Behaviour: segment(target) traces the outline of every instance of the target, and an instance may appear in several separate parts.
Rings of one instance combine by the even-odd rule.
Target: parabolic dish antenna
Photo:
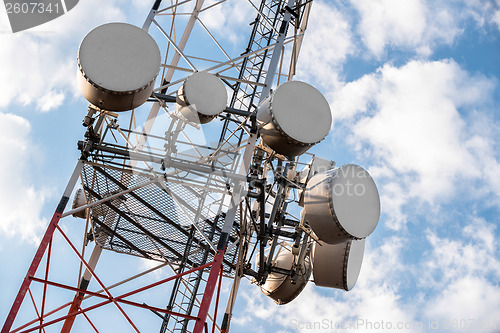
[[[358,165],[348,164],[336,169],[314,175],[308,183],[304,199],[304,207],[307,220],[316,235],[323,241],[330,244],[335,244],[343,242],[349,239],[363,239],[370,235],[377,225],[380,215],[380,199],[375,183],[367,171]]]
[[[314,282],[317,286],[341,289],[348,291],[352,289],[356,283],[361,269],[365,246],[365,239],[361,240],[349,240],[343,243],[333,245],[324,243],[321,245],[315,242],[312,249],[312,254],[313,274]]]
[[[260,106],[258,110],[257,117],[259,128],[259,132],[264,142],[277,152],[286,156],[296,156],[302,154],[313,145],[324,139],[328,134],[330,130],[332,122],[332,118],[329,105],[324,96],[314,87],[306,83],[298,81],[289,81],[279,86]]]
[[[198,72],[193,74],[182,84],[177,93],[177,102],[179,111],[190,121],[203,124],[209,122],[224,110],[227,104],[227,92],[225,86],[219,78],[212,74],[204,72]]]
[[[261,287],[261,291],[266,295],[273,299],[278,304],[287,304],[296,298],[302,291],[307,283],[311,273],[311,264],[309,258],[305,258],[305,259],[300,266],[296,283],[294,283],[291,277],[287,275],[275,272],[270,273],[265,282]],[[294,255],[287,249],[283,247],[276,257],[273,263],[273,267],[275,267],[287,270],[292,268],[294,257]]]
[[[83,95],[90,103],[104,110],[119,111],[131,110],[141,105],[150,97],[154,87],[155,80],[160,68],[161,57],[159,49],[154,39],[145,31],[132,25],[124,23],[110,23],[99,26],[88,33],[81,43],[78,53],[78,84]]]

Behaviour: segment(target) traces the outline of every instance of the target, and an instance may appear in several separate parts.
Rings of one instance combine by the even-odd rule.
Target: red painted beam
[[[10,332],[12,326],[23,301],[30,285],[31,281],[28,276],[34,276],[51,241],[52,237],[67,204],[72,191],[81,172],[84,162],[80,160],[76,166],[61,198],[54,214],[47,228],[26,275],[23,281],[5,322],[0,333],[6,333]]]
[[[206,321],[207,316],[209,311],[212,299],[219,275],[221,271],[223,262],[225,243],[223,248],[218,250],[217,254],[214,258],[214,262],[211,268],[205,289],[203,298],[200,307],[198,315],[198,319],[196,323],[194,328],[193,333],[202,333],[204,329]]]
[[[61,211],[56,211],[53,216],[45,233],[29,268],[27,274],[23,280],[22,284],[9,313],[2,329],[0,333],[9,333],[12,326],[32,280],[28,276],[34,276],[47,248],[52,238],[55,229],[61,217],[62,212],[69,198],[63,197],[59,205],[62,206],[64,200],[66,201]]]

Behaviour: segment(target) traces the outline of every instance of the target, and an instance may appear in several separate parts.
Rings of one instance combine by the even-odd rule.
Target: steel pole
[[[196,323],[193,333],[202,333],[208,312],[219,273],[222,268],[222,261],[224,254],[224,250],[227,244],[227,239],[235,219],[236,212],[241,200],[242,188],[238,188],[232,196],[230,204],[222,230],[221,236],[218,247],[219,251],[216,257],[219,257],[219,260],[215,260],[211,268],[198,316],[198,320]],[[286,11],[282,22],[267,73],[264,87],[261,93],[259,104],[269,96],[271,88],[273,84],[276,71],[278,65],[291,16],[290,12]],[[252,155],[258,136],[255,134],[251,134],[245,150],[240,168],[239,173],[246,176],[251,162]],[[295,0],[288,0],[288,7],[291,8],[294,6]]]
[[[1,331],[1,333],[9,333],[22,303],[32,280],[28,277],[35,275],[41,261],[52,238],[54,232],[58,224],[62,214],[69,200],[71,194],[81,172],[84,164],[84,160],[79,160],[65,189],[54,214],[47,228],[26,275],[22,283],[19,291],[16,297]]]

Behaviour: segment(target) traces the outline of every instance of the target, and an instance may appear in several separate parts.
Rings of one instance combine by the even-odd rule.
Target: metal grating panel
[[[213,251],[206,239],[216,245],[219,239],[224,215],[207,209],[206,200],[207,194],[203,190],[187,187],[179,184],[164,182],[167,191],[157,183],[151,183],[91,208],[91,217],[96,241],[106,249],[151,259],[180,262],[190,241],[191,245],[187,261],[188,266],[195,267],[213,259]],[[82,172],[82,181],[88,200],[92,202],[150,182],[151,178],[146,176],[90,163],[86,163]],[[237,258],[236,234],[239,221],[236,220],[224,260],[224,274],[232,274]],[[198,205],[206,208],[200,210],[201,219],[195,220]],[[190,231],[193,226],[192,221],[196,223],[197,229],[190,240]],[[208,259],[204,260],[204,254],[208,250]],[[215,233],[211,232],[215,222]]]

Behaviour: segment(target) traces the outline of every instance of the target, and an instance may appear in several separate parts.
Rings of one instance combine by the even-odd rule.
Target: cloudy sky
[[[500,332],[500,247],[497,242],[499,234],[500,172],[499,146],[500,96],[500,0],[347,0],[337,1],[315,0],[300,58],[297,78],[317,86],[330,102],[334,123],[330,135],[312,151],[339,164],[354,163],[367,167],[377,184],[381,195],[382,215],[378,227],[368,240],[363,266],[356,287],[350,292],[315,287],[311,282],[296,300],[285,306],[277,306],[247,282],[242,287],[232,326],[233,332],[248,332],[249,324],[254,332],[334,332],[336,323],[344,331],[360,331],[402,325],[404,331],[413,332],[453,330],[463,332]],[[56,20],[25,32],[12,34],[4,10],[0,14],[0,246],[0,322],[4,320],[42,234],[78,158],[76,143],[85,132],[80,122],[87,108],[75,85],[76,54],[80,40],[95,26],[112,21],[122,21],[141,26],[151,1],[83,0],[72,11]],[[235,5],[207,23],[216,32],[228,31],[227,26],[237,23],[248,30],[246,17],[254,17]],[[229,48],[243,50],[249,35],[241,33],[225,33],[220,36]],[[68,232],[81,233],[81,222],[69,220],[64,226]]]

